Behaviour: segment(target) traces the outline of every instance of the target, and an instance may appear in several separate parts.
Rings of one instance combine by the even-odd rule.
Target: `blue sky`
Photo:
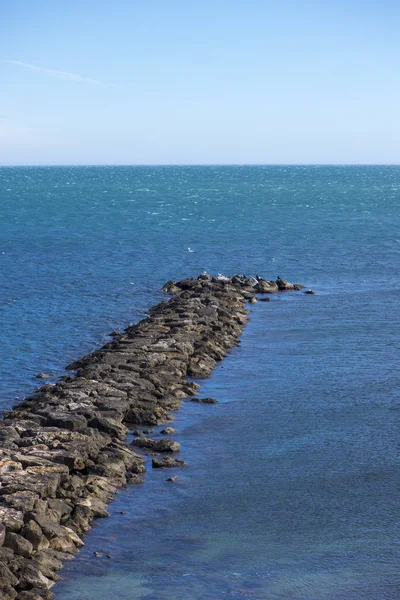
[[[1,0],[0,5],[0,164],[149,164],[302,163],[400,163],[400,59],[398,30],[400,5],[392,0],[279,1],[261,0],[203,0],[199,3],[188,0],[79,0]]]

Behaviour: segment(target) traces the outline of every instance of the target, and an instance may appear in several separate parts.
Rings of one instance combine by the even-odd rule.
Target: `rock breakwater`
[[[0,597],[4,600],[49,600],[55,596],[51,591],[63,562],[72,558],[83,544],[82,538],[89,529],[94,518],[108,516],[107,507],[118,488],[129,483],[140,483],[145,470],[144,459],[136,450],[147,449],[168,454],[152,460],[154,468],[184,465],[184,461],[175,457],[180,445],[169,439],[155,441],[149,438],[139,438],[129,447],[125,442],[129,429],[168,423],[184,398],[195,395],[200,385],[186,378],[202,379],[209,376],[216,365],[237,343],[248,318],[245,302],[256,295],[303,288],[280,280],[274,282],[258,278],[211,276],[204,274],[178,282],[168,282],[162,290],[174,296],[150,309],[146,319],[120,333],[115,331],[111,342],[69,366],[76,375],[62,378],[56,383],[43,386],[8,413],[0,424]]]

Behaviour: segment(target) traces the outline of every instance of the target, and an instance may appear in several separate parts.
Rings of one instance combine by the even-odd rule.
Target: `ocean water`
[[[398,366],[399,359],[400,167],[234,167],[102,167],[0,168],[0,308],[1,320],[0,409],[6,409],[39,385],[35,375],[41,371],[61,376],[67,363],[106,342],[108,333],[143,318],[148,308],[164,297],[159,290],[164,281],[207,272],[285,278],[315,288],[316,295],[284,294],[251,306],[250,320],[240,344],[202,385],[201,393],[219,398],[216,406],[185,402],[174,423],[187,468],[175,471],[149,471],[144,484],[121,489],[110,509],[112,518],[97,521],[81,553],[61,571],[63,580],[54,587],[58,600],[228,600],[394,600],[400,597],[398,449],[400,409]],[[172,473],[180,476],[176,484],[165,481]]]

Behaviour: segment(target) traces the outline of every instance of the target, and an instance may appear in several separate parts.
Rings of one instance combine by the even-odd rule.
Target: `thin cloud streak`
[[[116,84],[102,82],[97,80],[81,76],[77,74],[44,68],[20,61],[5,59],[1,61],[3,62],[16,65],[27,68],[31,70],[41,72],[53,77],[60,79],[74,82],[110,88],[119,88],[122,87]]]

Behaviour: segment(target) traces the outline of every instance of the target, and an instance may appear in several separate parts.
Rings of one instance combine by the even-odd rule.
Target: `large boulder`
[[[278,287],[279,291],[289,291],[294,289],[294,285],[282,279],[278,276],[277,281],[276,279],[276,284]]]

